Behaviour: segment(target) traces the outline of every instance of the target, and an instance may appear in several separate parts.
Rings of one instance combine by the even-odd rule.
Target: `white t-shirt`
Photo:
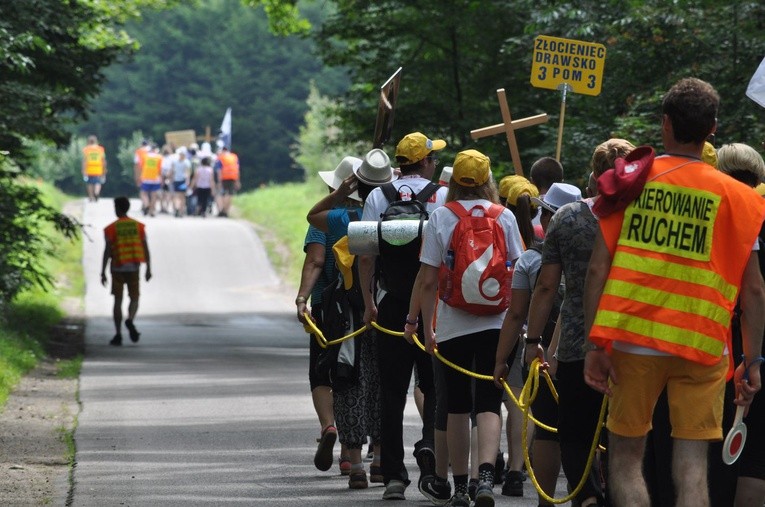
[[[368,196],[364,204],[361,221],[378,221],[381,219],[380,215],[388,208],[389,203],[382,192],[382,188],[376,187]],[[403,176],[393,182],[394,187],[398,190],[405,187],[401,193],[404,200],[410,199],[409,188],[416,194],[422,190],[430,181],[418,175],[412,175],[408,176]],[[437,208],[441,206],[445,203],[447,192],[447,187],[440,187],[436,193],[432,195],[426,204],[426,210],[431,214]]]
[[[437,344],[455,337],[492,329],[500,329],[505,316],[504,312],[494,315],[475,315],[460,309],[453,308],[439,300],[436,336]],[[423,233],[423,244],[419,261],[430,266],[439,267],[444,261],[451,242],[452,234],[458,222],[458,217],[448,208],[442,207],[437,209],[431,214]],[[515,217],[510,210],[505,209],[499,218],[499,222],[505,234],[505,241],[507,249],[507,260],[514,262],[523,254],[523,242],[520,235]],[[487,199],[457,201],[467,210],[479,204],[487,210],[491,204]]]

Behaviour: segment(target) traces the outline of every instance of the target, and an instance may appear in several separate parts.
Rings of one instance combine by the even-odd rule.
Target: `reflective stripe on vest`
[[[235,180],[239,178],[239,163],[237,155],[229,152],[225,153],[222,153],[219,157],[221,164],[221,170],[220,175],[222,180]]]
[[[765,212],[765,203],[753,199],[751,210],[733,209],[733,204],[756,198],[744,185],[737,183],[701,163],[694,163],[673,173],[670,169],[679,162],[675,157],[656,158],[647,183],[639,197],[625,209],[619,223],[607,216],[601,223],[603,236],[612,253],[612,264],[599,304],[590,339],[601,346],[613,341],[621,341],[658,350],[704,364],[716,363],[723,353],[742,274]]]
[[[157,153],[148,153],[143,160],[141,176],[141,181],[149,183],[160,183],[161,181],[160,177],[162,160],[162,156]]]
[[[140,222],[127,218],[122,218],[106,227],[105,232],[106,237],[112,244],[112,266],[115,267],[130,263],[141,263],[145,262],[145,252],[143,246],[143,232],[144,226]]]
[[[83,148],[83,153],[85,164],[85,172],[87,176],[102,176],[104,172],[104,148],[98,145],[88,145]]]

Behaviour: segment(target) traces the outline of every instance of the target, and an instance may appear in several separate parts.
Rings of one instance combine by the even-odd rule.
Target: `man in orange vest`
[[[230,209],[232,198],[241,187],[240,178],[240,169],[238,156],[232,152],[224,145],[221,150],[218,156],[218,161],[220,165],[220,179],[222,191],[221,205],[218,216],[227,217]]]
[[[87,144],[83,149],[82,174],[85,182],[89,201],[94,202],[98,200],[103,182],[104,182],[107,170],[107,165],[104,148],[98,144],[98,141],[95,135],[88,136]]]
[[[106,286],[107,281],[106,268],[109,263],[112,280],[111,291],[114,297],[113,317],[116,333],[109,345],[122,346],[121,326],[123,314],[122,307],[124,287],[127,286],[129,299],[128,314],[125,324],[129,332],[131,341],[138,342],[140,335],[135,326],[134,321],[138,308],[140,293],[139,289],[140,263],[146,263],[145,279],[148,283],[152,276],[149,250],[145,232],[145,225],[127,216],[130,204],[127,197],[121,196],[114,199],[115,212],[118,218],[104,229],[106,243],[103,255],[101,275],[102,285]]]
[[[600,211],[600,228],[591,258],[585,288],[585,323],[589,338],[584,374],[587,384],[610,397],[608,414],[610,485],[613,506],[650,506],[650,499],[642,472],[646,435],[651,428],[652,410],[661,391],[667,387],[673,442],[673,473],[677,506],[708,506],[707,467],[708,441],[722,439],[723,392],[729,368],[729,329],[736,298],[740,296],[744,359],[733,375],[737,395],[735,405],[748,406],[761,385],[759,356],[765,320],[765,288],[759,271],[757,236],[765,216],[765,201],[756,198],[752,189],[715,170],[701,159],[705,139],[715,131],[720,96],[710,84],[691,77],[674,84],[662,101],[662,139],[666,153],[653,161],[642,189],[624,185],[634,171],[625,170],[622,178],[610,179],[618,193],[625,191],[637,197]],[[612,193],[603,188],[605,179],[598,179],[601,194]]]
[[[161,173],[163,158],[156,146],[152,146],[143,156],[140,163],[140,174],[137,182],[140,190],[140,196],[143,206],[142,210],[144,215],[155,216],[157,202],[162,184],[162,173]]]

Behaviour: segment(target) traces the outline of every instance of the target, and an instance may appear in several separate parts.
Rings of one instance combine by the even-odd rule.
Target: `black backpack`
[[[353,283],[350,288],[345,288],[345,280],[339,270],[336,278],[322,291],[322,331],[326,339],[330,341],[340,338],[349,334],[363,326],[364,303],[360,287],[358,272],[358,257],[355,258],[352,268]],[[321,351],[315,367],[318,374],[323,376],[328,374],[334,390],[341,392],[355,385],[358,380],[358,368],[360,356],[360,348],[355,339],[348,339],[337,345],[330,346]],[[355,221],[359,218],[356,212],[349,213],[351,221]]]
[[[378,242],[379,252],[376,263],[376,277],[384,291],[400,300],[408,302],[411,296],[412,288],[420,266],[419,257],[421,246],[422,230],[425,222],[429,217],[425,203],[439,190],[440,186],[430,181],[417,195],[407,184],[400,187],[410,189],[412,200],[402,200],[401,189],[397,190],[393,183],[382,185],[381,190],[389,204],[385,211],[380,216],[381,220],[378,224]],[[408,242],[400,245],[393,244],[382,238],[382,222],[392,220],[419,220],[419,227],[417,236]]]

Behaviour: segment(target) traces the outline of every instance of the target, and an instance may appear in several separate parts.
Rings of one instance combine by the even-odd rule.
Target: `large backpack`
[[[458,217],[446,257],[446,262],[441,265],[439,272],[439,286],[440,298],[448,305],[476,315],[494,315],[504,311],[509,307],[511,288],[511,276],[510,265],[507,259],[507,248],[504,231],[498,220],[505,208],[493,203],[487,211],[479,204],[467,211],[459,202],[452,201],[444,205]],[[473,216],[475,210],[480,210],[481,216]]]
[[[348,259],[353,258],[350,270],[344,277],[343,269],[339,269],[338,276],[322,291],[322,332],[327,340],[331,341],[347,335],[363,326],[364,303],[360,287],[358,272],[358,257],[350,256],[347,250],[347,236],[339,240],[333,247],[337,264],[341,263],[340,255],[343,251]],[[359,372],[360,348],[355,339],[348,339],[338,345],[334,345],[322,350],[316,364],[316,370],[321,376],[328,374],[334,390],[341,392],[357,384]],[[357,213],[350,213],[351,222],[359,219]]]
[[[383,289],[389,294],[400,300],[408,302],[410,298],[414,282],[420,267],[419,256],[421,247],[422,231],[425,222],[429,216],[425,204],[441,187],[434,183],[430,182],[417,194],[407,185],[402,185],[398,190],[391,182],[380,187],[382,192],[389,204],[385,211],[380,216],[381,220],[378,224],[378,241],[379,253],[376,264],[376,277]],[[382,233],[382,222],[393,220],[419,220],[418,235],[406,243],[400,244],[395,244],[384,239]],[[411,200],[403,200],[400,190],[405,187],[411,191]]]

